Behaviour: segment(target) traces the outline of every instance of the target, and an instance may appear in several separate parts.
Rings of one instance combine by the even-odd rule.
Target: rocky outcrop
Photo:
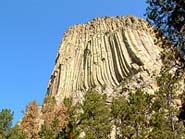
[[[77,101],[82,97],[84,92],[90,88],[95,88],[102,92],[106,91],[110,96],[117,92],[123,93],[120,90],[120,86],[125,83],[127,79],[133,79],[127,86],[137,87],[142,86],[147,86],[147,89],[154,90],[157,86],[154,80],[155,77],[160,71],[161,66],[160,55],[161,48],[155,45],[154,42],[156,38],[155,35],[154,30],[145,20],[131,16],[120,16],[118,17],[107,17],[97,18],[85,24],[81,24],[73,26],[65,33],[56,58],[55,65],[48,86],[48,94],[55,96],[59,103],[65,97],[71,97]]]

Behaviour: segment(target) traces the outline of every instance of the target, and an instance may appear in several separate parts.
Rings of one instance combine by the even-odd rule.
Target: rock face
[[[160,71],[161,66],[160,55],[161,48],[160,48],[154,44],[155,39],[155,34],[153,28],[145,20],[131,16],[121,16],[117,17],[107,17],[97,18],[85,24],[81,24],[73,26],[65,33],[56,58],[55,65],[48,86],[48,94],[55,96],[58,102],[62,101],[64,97],[72,97],[74,101],[78,101],[83,96],[84,92],[90,88],[95,88],[111,96],[117,92],[122,93],[124,89],[119,87],[123,84],[127,83],[126,79],[131,79],[130,83],[126,86],[139,87],[150,86],[149,90],[153,90],[157,87],[154,80],[155,77]]]

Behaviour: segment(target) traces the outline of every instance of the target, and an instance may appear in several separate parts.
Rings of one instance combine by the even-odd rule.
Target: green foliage
[[[84,97],[83,104],[82,102],[81,108],[82,112],[80,117],[81,121],[80,126],[82,130],[81,131],[85,133],[85,138],[88,139],[105,139],[109,138],[109,136],[111,129],[112,123],[111,125],[110,114],[110,109],[109,105],[106,104],[106,99],[107,99],[106,95],[102,95],[98,93],[99,92],[92,90],[88,90],[90,91],[87,91]]]
[[[66,123],[66,119],[65,115],[66,111],[66,107],[62,104],[58,105],[56,102],[55,98],[50,96],[47,96],[44,101],[44,103],[41,110],[42,112],[42,118],[44,121],[44,122],[41,126],[41,128],[38,134],[41,139],[58,139],[62,138],[61,133],[63,128],[65,127]]]
[[[79,131],[78,129],[80,118],[78,115],[79,104],[78,103],[74,105],[72,103],[72,99],[70,98],[65,98],[64,100],[64,104],[67,108],[66,115],[67,124],[60,134],[63,138],[64,139],[78,139],[79,135]]]
[[[14,127],[10,129],[10,133],[8,137],[6,138],[11,139],[25,139],[25,137],[26,139],[25,134],[21,128],[17,125],[14,126]]]
[[[50,127],[49,128],[47,124],[45,124],[41,125],[41,129],[38,134],[40,135],[38,136],[42,139],[66,139],[64,133],[63,135],[62,129],[58,128],[59,127],[59,123],[62,121],[58,121],[60,120],[56,117],[55,117],[52,122],[52,126]]]
[[[154,138],[163,138],[165,139],[172,138],[176,139],[183,138],[185,137],[185,133],[184,131],[185,129],[183,124],[178,119],[179,110],[176,107],[174,103],[174,99],[178,97],[177,91],[179,87],[179,81],[180,77],[170,74],[172,73],[166,72],[165,73],[161,73],[161,76],[157,78],[158,84],[160,87],[156,94],[157,95],[153,104],[153,110],[156,112],[152,115],[151,120],[151,124],[153,128],[151,135]]]
[[[132,139],[137,138],[137,139],[141,138],[141,139],[145,138],[160,139],[180,139],[185,137],[185,128],[182,122],[177,118],[179,113],[179,109],[177,109],[174,103],[174,99],[177,98],[176,92],[178,89],[178,84],[179,78],[174,76],[169,73],[163,73],[157,80],[160,87],[158,91],[152,96],[148,94],[143,92],[141,89],[137,89],[135,92],[131,92],[127,98],[120,96],[113,99],[111,108],[112,112],[112,116],[114,123],[116,127],[116,138],[118,139],[122,138],[126,139],[130,138]]]
[[[3,138],[1,139],[6,138],[9,136],[11,127],[12,125],[13,115],[13,111],[12,113],[10,109],[2,109],[2,111],[0,113],[0,138]]]
[[[184,56],[185,50],[185,23],[184,25],[185,19],[185,1],[183,0],[147,0],[148,7],[147,8],[146,15],[149,22],[162,31],[162,32],[170,42],[180,49]],[[165,43],[165,40],[162,41]]]
[[[135,93],[131,93],[128,99],[130,106],[130,113],[129,115],[130,119],[130,123],[134,128],[135,135],[138,139],[138,137],[146,138],[147,135],[149,131],[149,117],[151,113],[152,97],[148,94],[143,92],[141,89],[137,89]]]
[[[48,126],[44,124],[40,126],[42,127],[41,128],[39,132],[38,133],[39,137],[42,139],[55,139],[56,138],[54,133],[52,129],[51,131],[51,129],[47,127]]]
[[[123,96],[118,96],[120,97],[113,98],[112,104],[111,107],[111,112],[114,123],[114,124],[117,128],[115,129],[117,129],[116,134],[116,138],[127,137],[131,137],[134,133],[133,128],[132,130],[131,126],[127,126],[129,125],[129,118],[130,110],[131,110],[129,106],[128,100]]]
[[[0,139],[25,139],[24,133],[23,132],[17,125],[14,127],[12,127],[13,113],[10,109],[2,109],[2,111],[0,113]]]
[[[112,116],[114,120],[114,122],[117,128],[116,135],[117,138],[146,138],[147,135],[149,131],[149,117],[151,113],[151,103],[152,97],[141,90],[139,89],[138,88],[135,92],[131,92],[127,100],[124,96],[120,96],[113,99],[112,106],[111,111],[112,109]]]

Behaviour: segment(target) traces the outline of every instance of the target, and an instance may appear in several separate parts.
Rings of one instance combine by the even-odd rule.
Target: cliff
[[[143,19],[131,16],[120,16],[118,17],[107,17],[97,18],[85,24],[80,24],[70,27],[64,35],[55,61],[55,65],[50,79],[48,85],[48,94],[56,97],[57,101],[61,102],[64,97],[72,97],[74,101],[80,100],[84,93],[86,91],[90,88],[94,88],[103,93],[107,93],[108,97],[124,91],[123,90],[122,84],[126,84],[129,88],[134,88],[141,87],[152,94],[157,87],[155,77],[160,71],[162,64],[160,57],[161,48],[154,43],[156,39],[155,32],[148,22]],[[130,79],[129,84],[127,84],[127,79]]]

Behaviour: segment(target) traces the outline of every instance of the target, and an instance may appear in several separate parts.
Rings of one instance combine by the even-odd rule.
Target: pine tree
[[[41,128],[38,134],[39,134],[39,137],[45,139],[43,138],[48,139],[55,139],[55,134],[52,129],[53,120],[55,115],[54,116],[53,110],[54,112],[54,108],[56,104],[56,102],[55,98],[50,96],[46,96],[44,100],[44,102],[41,109],[42,114],[42,118],[44,122],[41,126]]]
[[[65,98],[64,100],[64,104],[67,109],[66,113],[66,117],[67,123],[65,127],[62,131],[61,133],[61,137],[64,137],[61,139],[78,139],[79,135],[79,129],[78,129],[80,122],[79,111],[78,113],[79,107],[79,103],[73,104],[72,103],[72,99],[70,98]]]
[[[132,136],[134,134],[132,129],[129,126],[129,120],[128,118],[130,113],[130,109],[128,101],[125,97],[126,96],[121,96],[113,98],[112,104],[111,107],[111,112],[114,123],[114,124],[116,127],[116,139],[122,138],[125,137],[125,138],[128,137],[128,138]]]
[[[149,119],[151,112],[151,103],[152,97],[148,94],[144,92],[140,89],[137,89],[133,94],[132,92],[128,98],[128,99],[130,106],[131,112],[129,116],[131,121],[131,125],[133,126],[135,133],[136,138],[146,138],[148,134],[149,130]]]
[[[153,106],[154,113],[152,116],[151,120],[151,124],[153,128],[152,132],[151,137],[155,138],[164,139],[162,138],[166,139],[170,138],[171,139],[180,139],[185,137],[185,133],[184,130],[185,130],[184,126],[180,120],[178,119],[179,109],[175,107],[174,100],[177,96],[178,97],[177,91],[179,86],[179,76],[176,76],[168,72],[164,72],[166,73],[161,73],[161,76],[157,79],[159,87],[160,87],[158,91],[156,93],[156,97],[154,101]]]
[[[8,139],[25,139],[26,138],[24,132],[19,126],[20,125],[16,125],[10,129],[10,133],[8,137]]]
[[[120,96],[113,99],[112,106],[112,115],[117,131],[116,138],[126,138],[124,139],[131,138],[138,138],[136,139],[143,138],[147,138],[150,128],[149,123],[151,112],[152,112],[151,107],[152,103],[151,102],[152,98],[149,94],[145,93],[140,89],[138,89],[135,91],[130,92],[130,93],[127,99],[123,96]]]
[[[185,53],[185,23],[184,25],[185,17],[185,1],[183,0],[147,0],[148,8],[147,6],[146,14],[148,21],[162,32],[168,40],[171,43],[181,50],[183,56],[185,57],[184,55]],[[166,39],[162,39],[163,42],[166,43]]]
[[[13,111],[12,113],[10,109],[2,109],[2,111],[0,113],[0,139],[4,139],[9,137],[7,136],[9,136],[12,124],[13,116]]]
[[[38,136],[39,124],[38,120],[39,114],[39,110],[38,105],[36,101],[33,101],[29,103],[26,108],[25,114],[20,124],[20,128],[24,131],[26,139],[36,139],[40,138]]]
[[[12,128],[13,112],[12,113],[10,109],[9,109],[2,109],[2,111],[0,113],[0,139],[25,139],[25,137],[23,132],[24,131],[20,129],[18,125],[16,125],[13,127]]]
[[[104,95],[99,94],[97,91],[93,90],[89,90],[89,92],[88,90],[84,96],[84,99],[82,104],[81,107],[82,112],[80,117],[81,119],[81,121],[80,126],[82,130],[80,131],[85,133],[85,139],[108,139],[111,131],[111,126],[112,126],[110,118],[110,106],[106,104],[106,99],[108,98]]]
[[[58,105],[56,102],[55,98],[50,96],[46,96],[44,103],[41,110],[42,114],[42,119],[44,122],[41,126],[41,130],[39,132],[39,137],[43,139],[57,139],[61,138],[61,134],[62,130],[65,126],[67,122],[66,119],[66,107],[62,104]]]

